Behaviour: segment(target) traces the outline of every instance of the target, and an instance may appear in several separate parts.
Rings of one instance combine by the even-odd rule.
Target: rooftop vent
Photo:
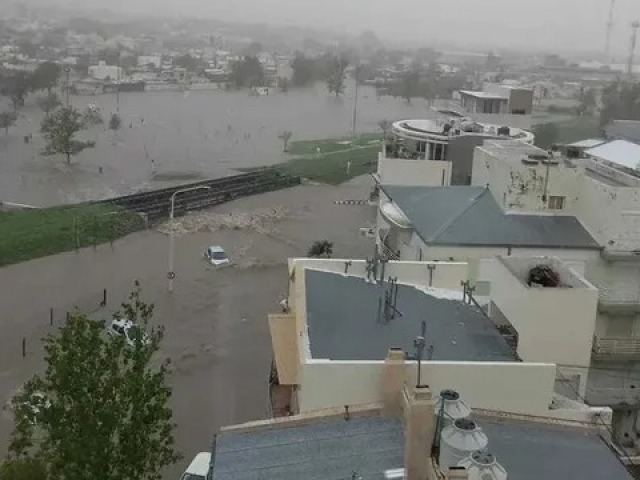
[[[503,466],[499,464],[491,453],[484,451],[478,451],[473,453],[468,457],[462,460],[458,465],[466,468],[469,480],[507,480],[507,473]]]
[[[436,400],[435,414],[439,415],[442,409],[443,417],[443,427],[447,426],[459,419],[468,418],[471,414],[472,410],[460,397],[459,393],[453,390],[448,389],[441,391],[439,396]]]
[[[457,465],[464,459],[472,455],[473,453],[486,448],[488,443],[488,438],[473,420],[465,419],[457,419],[454,423],[443,429],[441,436],[440,449],[439,464],[442,469]]]

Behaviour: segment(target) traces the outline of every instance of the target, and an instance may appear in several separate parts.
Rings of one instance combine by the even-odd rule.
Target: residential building
[[[113,81],[123,78],[123,70],[120,66],[108,65],[104,61],[100,61],[97,65],[93,65],[88,67],[88,73],[90,77],[100,80]]]
[[[378,161],[377,182],[389,185],[424,185],[437,186],[469,184],[471,177],[473,154],[475,147],[490,139],[519,140],[531,145],[535,138],[533,134],[523,129],[475,122],[469,118],[457,116],[457,112],[443,111],[435,120],[406,120],[393,123]]]
[[[514,144],[488,142],[477,150],[474,162],[473,184],[486,186],[503,209],[529,215],[533,212],[553,219],[569,215],[578,220],[600,247],[600,252],[584,259],[583,270],[586,278],[599,289],[598,313],[592,352],[592,359],[586,398],[591,404],[611,406],[614,410],[615,423],[622,440],[630,442],[636,438],[640,428],[638,413],[640,409],[640,396],[636,387],[640,384],[640,258],[637,253],[640,249],[639,223],[640,201],[640,148],[637,144],[621,140],[608,141],[588,140],[579,145],[579,154],[569,158],[540,151],[532,155],[529,150]]]
[[[329,478],[371,480],[381,478],[415,480],[486,480],[542,478],[549,480],[566,480],[573,477],[588,480],[615,479],[630,480],[634,477],[616,454],[615,447],[610,443],[606,421],[597,416],[585,421],[562,422],[547,418],[515,415],[500,411],[470,409],[458,392],[451,390],[441,391],[437,398],[428,386],[406,383],[399,373],[397,360],[385,363],[384,372],[386,394],[381,402],[367,405],[348,405],[289,417],[259,421],[222,428],[213,441],[208,478],[212,480],[246,480],[258,478],[266,480],[323,479]]]
[[[353,405],[382,402],[384,394],[384,375],[390,348],[402,362],[399,375],[409,383],[427,383],[437,391],[454,386],[475,408],[494,409],[517,414],[572,420],[583,420],[602,410],[589,408],[577,401],[568,409],[565,396],[555,392],[556,383],[576,389],[571,393],[579,399],[585,392],[588,366],[596,314],[597,290],[578,274],[556,260],[536,258],[518,259],[503,258],[483,265],[482,282],[477,282],[478,274],[465,263],[429,262],[384,262],[349,260],[293,259],[289,265],[289,311],[269,317],[274,356],[272,398],[275,416]],[[563,289],[541,289],[525,285],[528,266],[546,262],[552,264],[563,280]],[[422,336],[425,340],[419,375],[416,369],[415,339]],[[533,309],[545,304],[544,319],[536,320],[534,310],[513,308],[514,300]],[[475,294],[463,286],[475,283]],[[488,311],[478,306],[480,302],[488,306]],[[405,361],[406,355],[414,359]]]
[[[142,55],[138,57],[137,62],[138,66],[146,68],[150,67],[157,70],[162,67],[162,55]]]
[[[464,90],[460,91],[460,104],[463,109],[471,114],[491,114],[532,115],[534,92],[531,88],[508,85],[490,84],[486,84],[483,91],[476,91]]]

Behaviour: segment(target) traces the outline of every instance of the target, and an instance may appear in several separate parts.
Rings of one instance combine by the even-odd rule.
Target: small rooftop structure
[[[600,249],[599,245],[574,216],[550,215],[535,215],[507,213],[498,205],[488,189],[478,186],[414,187],[381,185],[382,190],[390,200],[394,202],[411,222],[416,232],[427,245],[488,246],[553,248],[566,249]]]
[[[422,321],[426,321],[428,345],[433,345],[432,360],[477,361],[517,361],[517,356],[512,350],[486,315],[477,308],[462,301],[462,288],[458,291],[425,288],[420,289],[413,286],[398,284],[396,308],[400,313],[389,321],[380,317],[380,301],[389,285],[368,283],[364,278],[306,269],[306,299],[310,349],[312,358],[338,360],[384,360],[389,348],[400,348],[411,353],[415,337],[419,335]]]
[[[509,96],[503,94],[497,93],[492,92],[480,91],[460,90],[460,94],[482,99],[493,99],[509,101]]]
[[[615,140],[592,148],[585,151],[585,154],[628,169],[637,170],[640,168],[640,145],[624,140]]]

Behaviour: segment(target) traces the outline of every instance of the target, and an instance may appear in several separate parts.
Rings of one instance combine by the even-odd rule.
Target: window
[[[549,196],[548,201],[548,208],[551,210],[561,210],[564,208],[565,198],[567,197],[561,196]]]

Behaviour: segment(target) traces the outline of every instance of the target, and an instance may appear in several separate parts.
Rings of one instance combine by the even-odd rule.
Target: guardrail
[[[179,190],[202,186],[206,186],[210,189],[195,190],[183,193],[175,203],[175,216],[180,216],[185,214],[189,211],[202,209],[227,202],[236,198],[282,189],[300,184],[300,178],[281,174],[271,170],[262,171],[185,184],[173,187],[97,201],[92,203],[118,206],[139,214],[143,214],[152,222],[168,218],[172,195]]]
[[[606,337],[594,336],[592,348],[593,356],[597,358],[613,358],[640,359],[640,338],[620,337]]]

